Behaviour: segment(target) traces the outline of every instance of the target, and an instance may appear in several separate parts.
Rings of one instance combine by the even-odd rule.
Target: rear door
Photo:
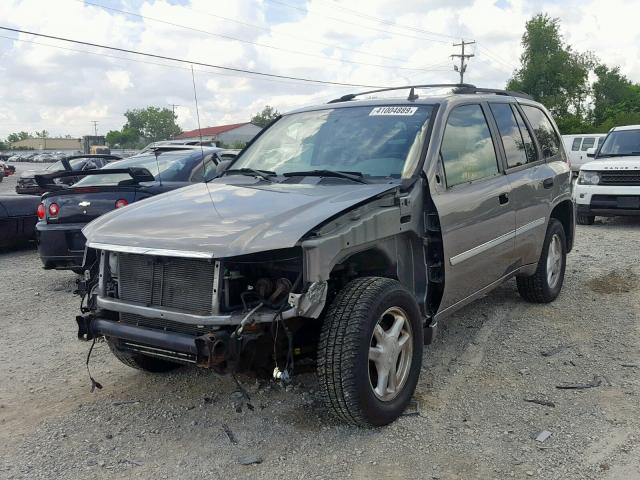
[[[501,134],[506,155],[508,177],[513,189],[512,194],[513,206],[516,212],[515,257],[519,266],[536,263],[539,258],[546,231],[546,227],[554,200],[561,188],[561,183],[567,181],[570,174],[564,164],[566,157],[561,145],[560,137],[546,113],[535,105],[519,105],[515,103],[510,105],[504,104],[491,104],[498,124],[502,130]],[[523,146],[523,150],[506,147],[510,141]],[[512,117],[508,117],[506,107],[508,107]]]
[[[440,148],[440,158],[446,188],[430,195],[439,215],[445,265],[445,285],[439,313],[464,301],[483,288],[498,280],[511,271],[514,260],[514,239],[515,215],[511,200],[511,187],[499,160],[498,139],[494,124],[487,121],[489,117],[488,105],[479,102],[454,107],[448,114]]]

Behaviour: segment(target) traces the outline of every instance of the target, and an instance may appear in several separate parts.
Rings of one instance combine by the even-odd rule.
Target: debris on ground
[[[538,404],[544,406],[551,407],[555,407],[555,403],[554,402],[542,399],[534,398],[524,398],[523,400],[526,402]]]
[[[591,382],[581,383],[563,383],[559,385],[556,385],[556,388],[561,389],[586,389],[598,387],[602,384],[602,379],[595,374]]]
[[[255,454],[250,454],[252,455],[247,455],[239,458],[238,461],[239,464],[244,465],[260,464],[263,462],[263,458],[259,455]]]
[[[230,428],[226,423],[222,423],[222,428],[225,433],[229,439],[229,440],[232,444],[236,444],[239,442],[238,441],[233,432]]]
[[[116,401],[112,402],[112,406],[117,406],[128,405],[137,404],[141,402],[138,400],[124,400],[122,401]]]
[[[536,436],[535,440],[542,443],[543,442],[545,442],[552,434],[552,432],[547,430],[543,430]]]
[[[545,357],[549,357],[557,354],[571,347],[571,345],[559,345],[548,350],[544,350],[540,352],[541,356]]]

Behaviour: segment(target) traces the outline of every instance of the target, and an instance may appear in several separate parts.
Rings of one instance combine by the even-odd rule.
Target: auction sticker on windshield
[[[400,106],[386,106],[384,107],[377,107],[373,108],[369,115],[370,116],[386,115],[407,116],[411,116],[417,111],[418,107]]]

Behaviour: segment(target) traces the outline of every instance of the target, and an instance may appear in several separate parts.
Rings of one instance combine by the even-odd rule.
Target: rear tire
[[[366,277],[351,281],[337,296],[330,306],[324,319],[318,348],[317,371],[320,393],[325,405],[336,417],[345,422],[364,427],[382,426],[392,422],[404,412],[414,392],[421,369],[423,345],[422,317],[413,295],[396,280],[378,277]]]
[[[557,219],[551,218],[549,222],[536,272],[530,276],[518,276],[516,280],[519,293],[526,301],[534,303],[549,303],[556,299],[562,289],[566,264],[566,239],[563,226]]]
[[[117,341],[109,338],[107,338],[108,346],[115,357],[124,364],[132,368],[151,373],[165,373],[176,369],[182,366],[181,364],[172,362],[157,358],[140,354],[139,353],[119,348]]]
[[[591,215],[577,215],[577,223],[580,225],[593,225],[595,220],[595,216]]]

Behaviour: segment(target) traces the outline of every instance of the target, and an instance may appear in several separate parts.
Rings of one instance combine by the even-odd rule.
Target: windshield
[[[64,170],[65,168],[61,161],[57,161],[46,168],[45,170],[49,170],[54,171]]]
[[[361,173],[364,177],[407,177],[412,174],[419,159],[421,148],[433,107],[428,105],[412,106],[359,106],[297,113],[285,116],[279,120],[255,141],[230,168],[234,170],[243,168],[272,171],[279,175],[291,172],[326,170]]]
[[[123,160],[110,163],[99,171],[134,167],[145,168],[157,179],[169,182],[194,182],[203,180],[203,168],[202,153],[191,151],[185,152],[165,152],[158,155],[157,162],[154,154],[137,155]],[[114,186],[124,181],[132,181],[131,177],[127,174],[88,175],[73,186]],[[212,160],[214,154],[205,152],[204,163],[206,171],[205,175],[208,179],[214,175],[216,166]]]
[[[640,129],[628,130],[613,131],[607,136],[598,153],[598,157],[635,155],[640,155]]]

